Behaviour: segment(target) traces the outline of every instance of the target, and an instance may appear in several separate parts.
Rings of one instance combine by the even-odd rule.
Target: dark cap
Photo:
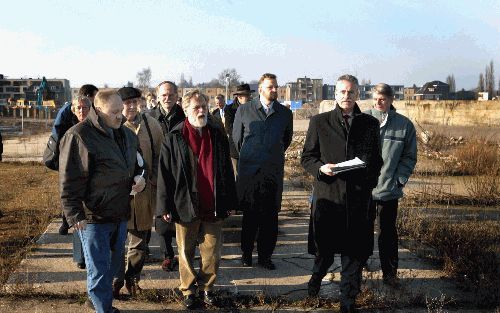
[[[137,98],[141,97],[141,92],[139,89],[132,87],[123,87],[118,90],[118,93],[123,101],[129,100],[130,99]]]
[[[233,95],[237,95],[244,94],[251,95],[249,94],[253,92],[256,90],[250,90],[250,88],[249,84],[243,84],[238,86],[237,85],[237,89],[235,93],[233,93]]]

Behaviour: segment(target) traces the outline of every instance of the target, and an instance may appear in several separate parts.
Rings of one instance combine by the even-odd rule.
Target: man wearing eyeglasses
[[[309,231],[308,251],[315,256],[312,275],[308,284],[308,295],[315,296],[319,293],[321,282],[334,260],[334,254],[341,254],[341,270],[340,293],[341,312],[355,312],[354,305],[355,299],[360,290],[362,268],[368,258],[373,252],[373,224],[375,216],[370,204],[372,189],[376,186],[381,167],[383,163],[380,150],[379,122],[373,117],[362,113],[355,101],[359,97],[358,80],[353,75],[342,75],[337,79],[335,97],[336,107],[331,111],[319,114],[311,118],[303,150],[301,162],[306,171],[315,177],[312,208]],[[365,163],[365,167],[339,173],[334,172],[337,163],[353,159],[357,157]]]
[[[59,147],[60,141],[68,129],[85,119],[90,111],[93,103],[94,98],[98,91],[96,86],[90,84],[86,84],[81,86],[78,93],[78,98],[72,102],[66,103],[59,111],[53,125],[51,136],[55,143],[55,156],[51,159],[50,164],[45,163],[47,167],[54,170],[58,170],[59,165],[58,163]],[[86,265],[83,250],[80,239],[76,232],[73,232],[73,260],[79,269],[85,269]],[[59,235],[68,235],[69,225],[63,213],[62,215],[62,223],[59,229]]]
[[[146,258],[147,248],[147,239],[153,223],[154,210],[156,201],[156,185],[159,153],[160,147],[164,137],[162,129],[158,122],[152,117],[146,114],[140,114],[139,109],[140,105],[143,100],[139,89],[132,87],[123,87],[117,91],[123,102],[123,108],[122,113],[126,119],[124,126],[131,130],[136,134],[149,176],[146,180],[146,187],[143,192],[135,194],[131,201],[131,216],[127,224],[128,234],[128,250],[126,254],[126,259],[123,257],[121,266],[113,282],[113,297],[118,298],[120,294],[120,289],[125,285],[130,296],[135,296],[137,291],[141,290],[138,284],[143,266]]]
[[[169,133],[180,123],[185,120],[186,116],[181,106],[179,105],[178,88],[172,81],[162,81],[157,87],[157,99],[160,104],[150,110],[149,114],[159,122],[163,130],[163,134],[165,135]],[[167,222],[159,218],[155,218],[155,229],[161,238],[160,239],[160,248],[164,258],[161,265],[162,270],[167,271],[173,271],[177,262],[172,245],[172,240],[175,235],[175,231],[173,223]]]

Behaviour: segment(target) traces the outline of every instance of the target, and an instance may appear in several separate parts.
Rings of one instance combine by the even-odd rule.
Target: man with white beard
[[[196,307],[196,296],[198,291],[206,304],[213,305],[215,300],[212,290],[216,279],[221,255],[222,239],[222,220],[228,216],[237,203],[234,176],[229,151],[229,142],[222,125],[208,114],[208,97],[196,89],[187,93],[182,100],[183,109],[187,118],[167,133],[160,152],[157,187],[157,216],[168,222],[175,222],[179,259],[180,284],[179,288],[184,296],[183,305],[189,309]],[[199,244],[200,258],[200,268],[197,274],[194,267],[195,249]]]

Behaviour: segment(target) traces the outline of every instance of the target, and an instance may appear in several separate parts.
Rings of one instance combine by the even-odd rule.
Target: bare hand
[[[162,214],[162,219],[166,222],[170,222],[172,221],[172,217],[171,214],[164,214],[163,216]]]
[[[134,177],[134,181],[135,183],[132,187],[132,191],[137,192],[135,193],[141,192],[145,189],[146,185],[146,181],[143,176],[138,175]]]
[[[81,220],[83,221],[80,221],[73,225],[74,229],[77,230],[85,230],[87,225],[87,221],[85,220]]]
[[[320,167],[320,172],[328,176],[333,176],[336,174],[333,172],[332,171],[335,166],[335,164],[327,163]]]

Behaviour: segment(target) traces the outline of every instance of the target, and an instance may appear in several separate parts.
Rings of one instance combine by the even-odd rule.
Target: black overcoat
[[[309,237],[309,253],[318,255],[326,255],[334,253],[339,253],[355,256],[365,257],[373,254],[373,230],[374,212],[370,211],[371,191],[377,184],[377,180],[383,161],[381,157],[379,138],[379,122],[371,116],[361,113],[358,106],[354,106],[354,112],[349,132],[345,127],[341,109],[338,105],[333,111],[320,114],[311,118],[302,154],[301,162],[306,171],[315,177]],[[348,160],[357,157],[366,162],[366,168],[340,173],[332,177],[322,174],[319,170],[322,165],[328,163],[334,164]]]

